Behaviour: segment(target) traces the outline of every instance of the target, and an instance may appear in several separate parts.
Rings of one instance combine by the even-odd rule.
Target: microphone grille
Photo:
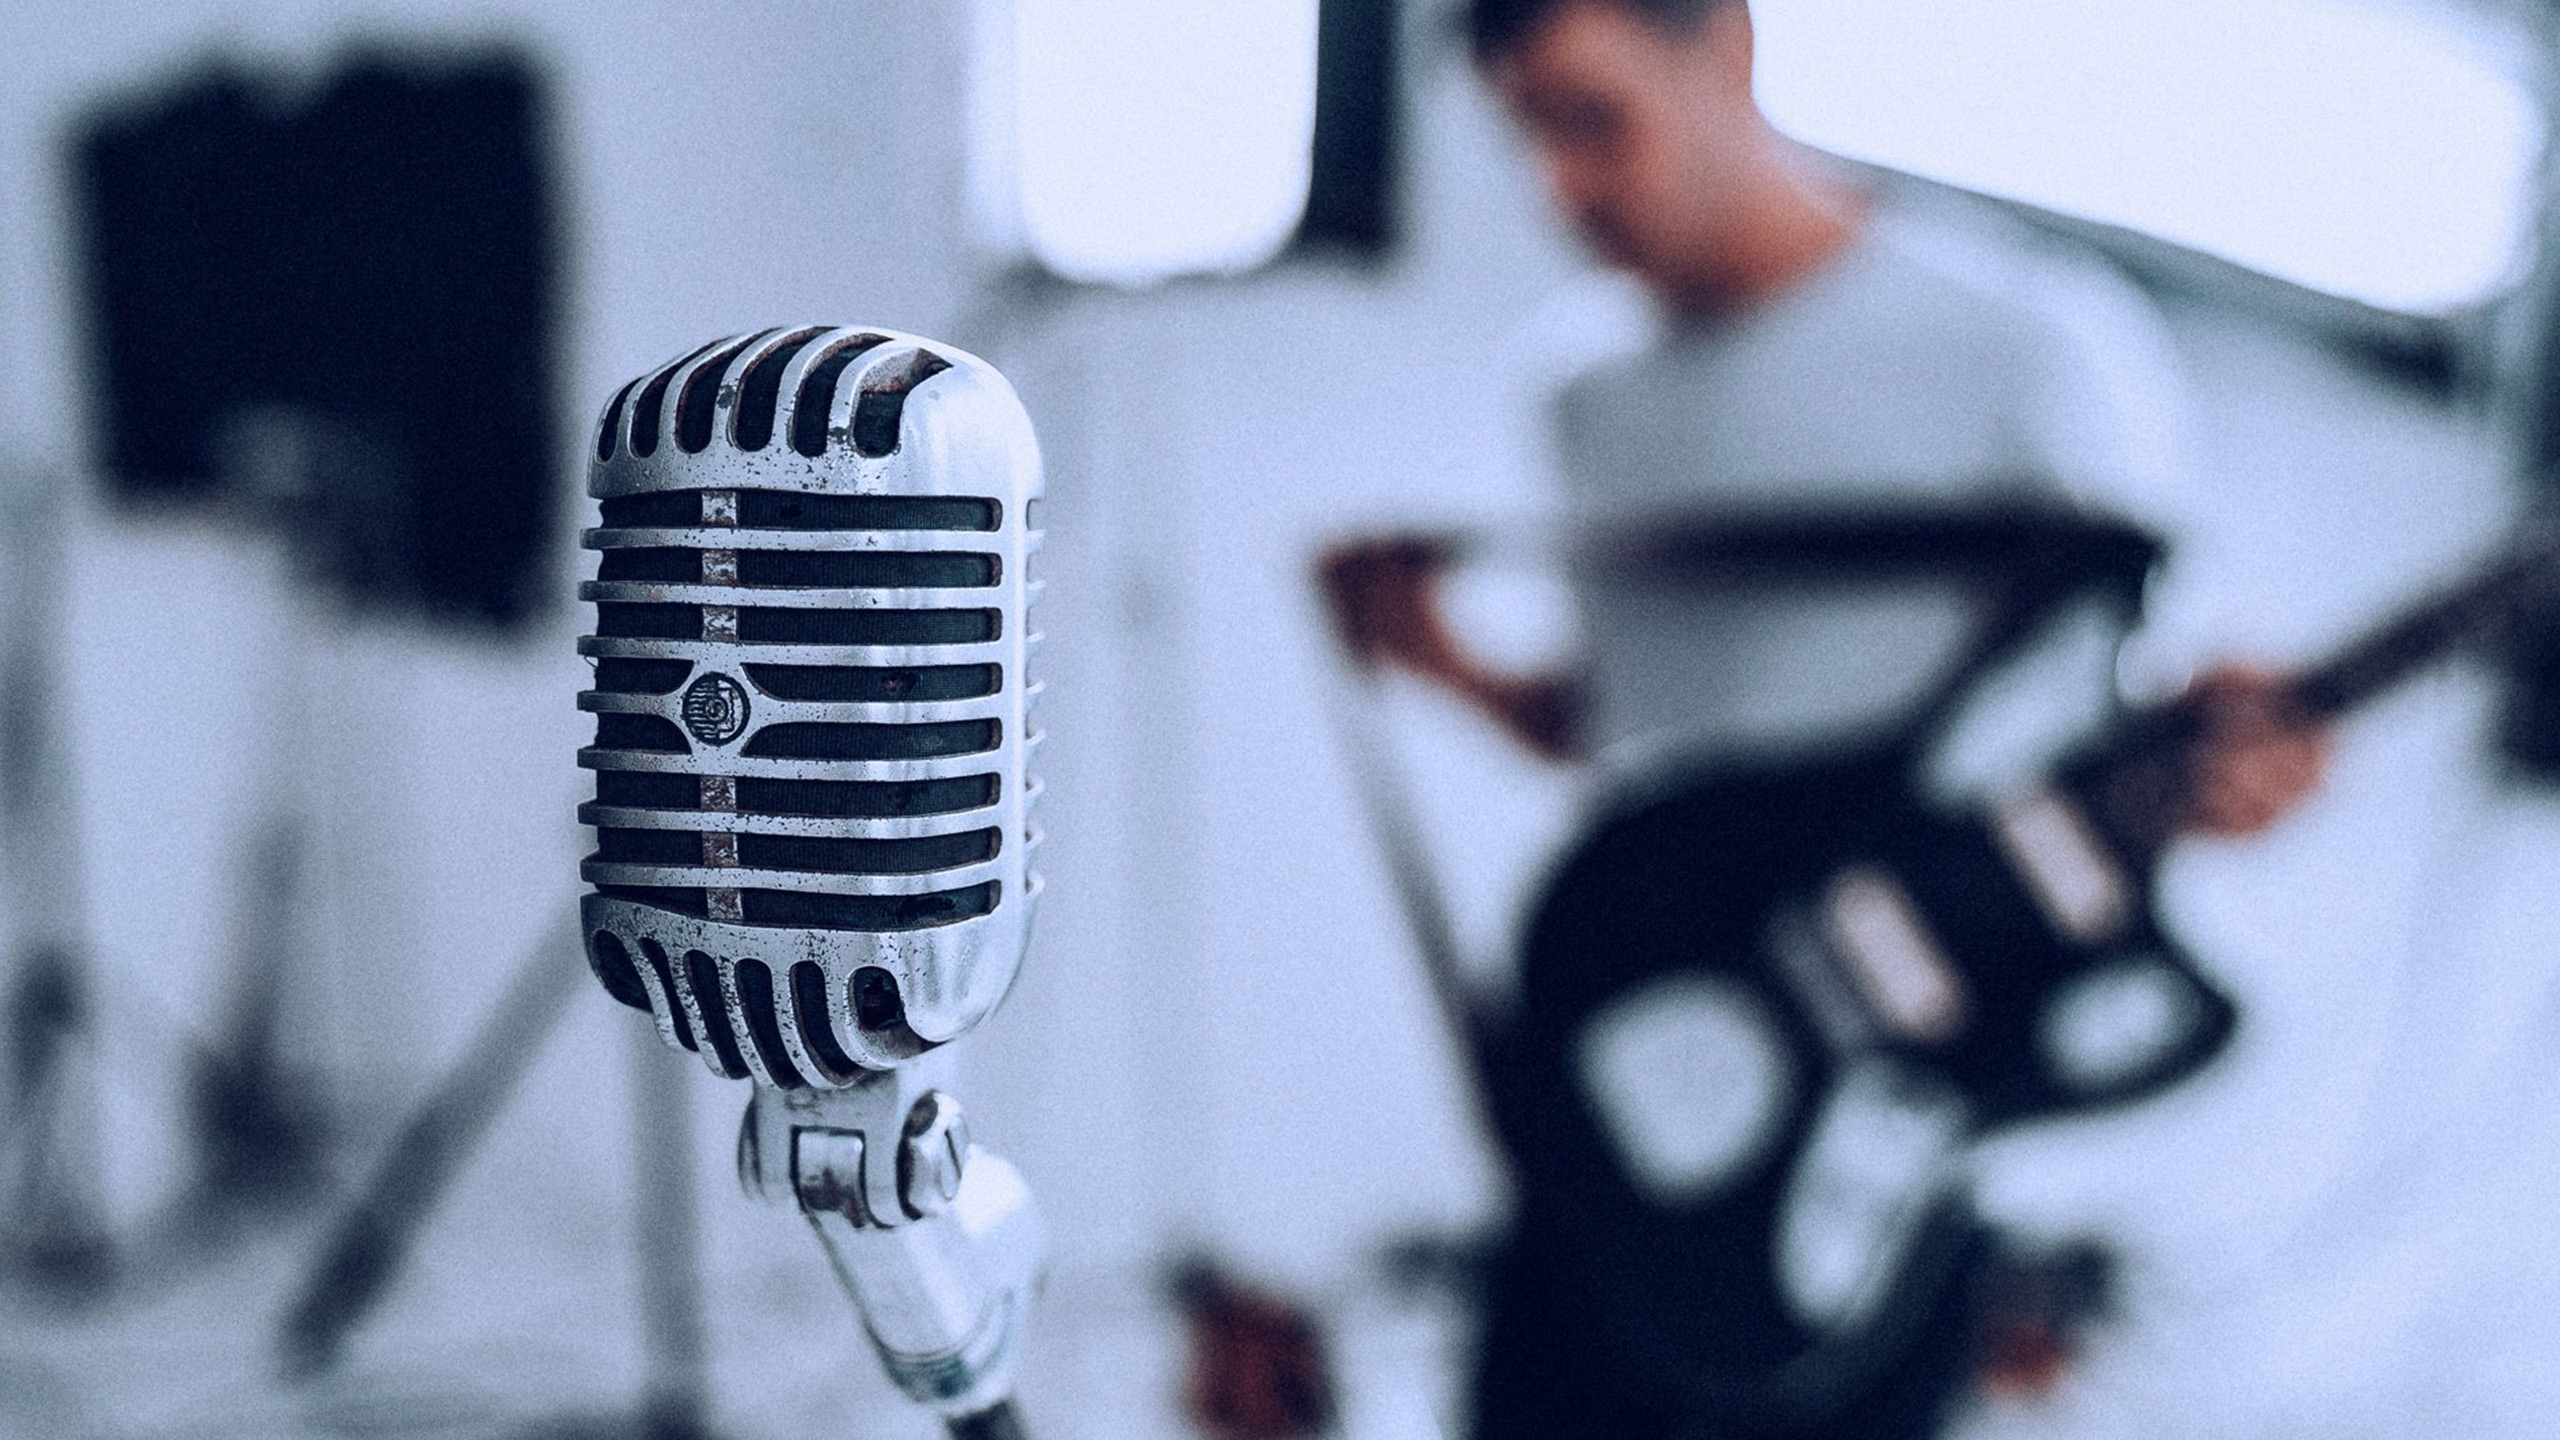
[[[784,1087],[842,1084],[961,1033],[995,1006],[1017,967],[1034,894],[1029,661],[1039,464],[1026,417],[1000,375],[965,352],[885,331],[799,327],[718,340],[630,382],[606,405],[589,480],[603,519],[584,539],[601,557],[581,596],[596,605],[595,632],[581,641],[596,678],[579,702],[598,722],[580,762],[597,773],[593,800],[580,808],[598,843],[585,865],[590,960],[616,998],[652,1010],[669,1042],[701,1054],[715,1071]]]

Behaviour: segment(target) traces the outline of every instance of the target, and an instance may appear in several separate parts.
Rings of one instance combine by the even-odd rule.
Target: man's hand
[[[2112,1315],[2117,1261],[2093,1241],[2077,1240],[2052,1248],[2016,1250],[2004,1245],[1989,1258],[1975,1279],[1976,1382],[1987,1395],[2001,1399],[2032,1400],[2053,1394],[2082,1353],[2090,1331]]]
[[[2292,812],[2323,779],[2332,748],[2330,730],[2298,712],[2282,679],[2261,669],[2237,664],[2219,666],[2199,678],[2185,697],[2198,716],[2199,730],[2191,755],[2188,802],[2182,829],[2231,839],[2259,834]]]
[[[1218,1440],[1300,1440],[1333,1432],[1340,1413],[1326,1336],[1315,1314],[1290,1299],[1232,1278],[1205,1257],[1193,1257],[1178,1265],[1170,1285],[1188,1326],[1189,1358],[1183,1393],[1184,1409],[1201,1432]]]
[[[1468,700],[1533,752],[1563,762],[1580,756],[1581,686],[1569,675],[1515,676],[1490,671],[1468,655],[1446,624],[1437,600],[1437,584],[1453,557],[1447,545],[1425,536],[1399,535],[1347,543],[1328,550],[1318,560],[1318,571],[1337,632],[1347,650],[1364,664],[1399,666]]]
[[[1402,535],[1351,542],[1329,549],[1319,558],[1319,571],[1337,630],[1346,648],[1363,663],[1399,665],[1427,677],[1451,683],[1469,667],[1442,619],[1436,601],[1436,586],[1450,559],[1446,546],[1424,537]]]

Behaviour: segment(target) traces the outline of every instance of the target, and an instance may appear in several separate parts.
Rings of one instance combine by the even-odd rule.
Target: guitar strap
[[[1936,745],[1984,681],[2010,661],[2067,606],[2086,599],[2112,603],[2125,632],[2140,620],[2146,583],[2164,548],[2156,536],[2132,523],[2058,511],[2022,510],[1982,516],[1980,530],[1966,527],[1949,532],[1938,564],[1987,578],[1990,614],[1968,651],[1896,727],[1882,749],[1911,761]]]

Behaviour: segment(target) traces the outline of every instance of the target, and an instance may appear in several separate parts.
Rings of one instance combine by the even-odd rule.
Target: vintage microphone
[[[579,642],[596,672],[579,705],[597,716],[596,742],[579,754],[597,784],[579,817],[597,830],[580,924],[594,973],[615,998],[652,1014],[662,1037],[723,1076],[756,1081],[740,1142],[740,1177],[750,1193],[798,1208],[816,1229],[892,1380],[966,1436],[1018,1434],[1010,1395],[1041,1245],[1036,1207],[1009,1164],[969,1143],[942,1049],[995,1010],[1020,967],[1039,884],[1034,868],[1029,603],[1041,461],[1026,413],[1001,375],[967,352],[887,330],[795,327],[718,340],[631,381],[604,408],[589,477],[604,523],[584,536],[601,561],[580,595],[596,605],[596,631]]]

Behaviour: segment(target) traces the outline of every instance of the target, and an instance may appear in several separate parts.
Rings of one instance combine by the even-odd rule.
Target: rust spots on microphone
[[[902,416],[909,394],[924,381],[951,368],[949,362],[933,352],[920,350],[903,370],[866,385],[857,402],[848,433],[842,438],[848,438],[857,453],[867,458],[882,458],[898,449]]]

